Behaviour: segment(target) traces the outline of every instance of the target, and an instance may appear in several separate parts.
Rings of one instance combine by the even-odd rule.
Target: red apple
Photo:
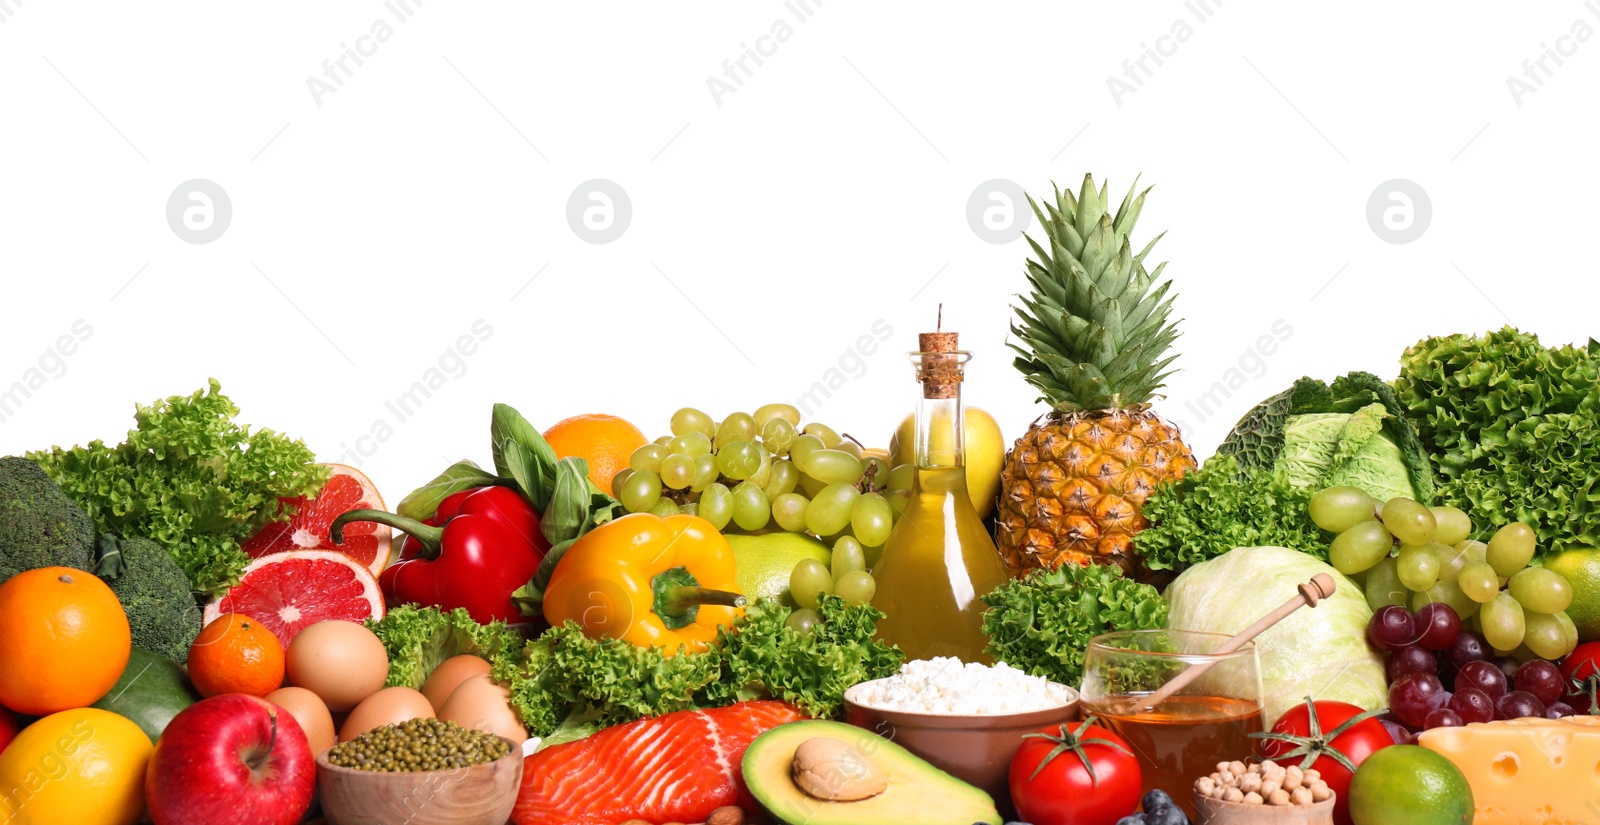
[[[19,731],[20,727],[14,713],[0,705],[0,752],[4,751],[11,741]]]
[[[300,822],[311,805],[316,782],[316,765],[305,735],[292,716],[260,698],[241,694],[224,694],[202,700],[179,712],[165,728],[152,755],[146,776],[146,795],[150,814],[156,825],[209,825],[223,821],[243,825],[293,825]]]

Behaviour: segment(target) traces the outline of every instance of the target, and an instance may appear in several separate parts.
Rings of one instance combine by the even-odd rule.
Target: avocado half
[[[861,728],[837,722],[810,720],[785,724],[760,735],[747,749],[742,762],[743,777],[752,795],[775,817],[792,825],[971,825],[975,823],[1004,823],[989,794],[942,771],[889,740]],[[877,796],[853,802],[827,801],[811,797],[795,785],[791,772],[795,753],[801,742],[820,737],[834,738],[858,750],[887,777],[887,789]]]

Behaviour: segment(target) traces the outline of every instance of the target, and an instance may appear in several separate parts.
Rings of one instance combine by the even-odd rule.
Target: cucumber
[[[92,706],[121,715],[137,724],[154,743],[172,718],[179,712],[200,699],[190,682],[183,667],[175,661],[134,645],[126,669],[113,688]]]

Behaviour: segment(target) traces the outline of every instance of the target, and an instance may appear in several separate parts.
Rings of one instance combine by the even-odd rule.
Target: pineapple
[[[1149,409],[1149,402],[1168,376],[1169,350],[1178,334],[1171,311],[1170,280],[1152,289],[1166,263],[1148,272],[1142,262],[1160,236],[1135,254],[1128,240],[1148,192],[1128,192],[1113,216],[1104,185],[1097,192],[1091,175],[1085,177],[1079,196],[1057,189],[1055,205],[1044,204],[1049,217],[1029,198],[1047,239],[1045,245],[1028,238],[1036,257],[1025,265],[1032,292],[1024,298],[1011,327],[1016,366],[1054,409],[1016,442],[1003,467],[997,530],[998,546],[1013,573],[1071,563],[1117,564],[1128,574],[1141,574],[1133,539],[1147,523],[1140,509],[1158,483],[1179,478],[1197,465],[1177,428]]]

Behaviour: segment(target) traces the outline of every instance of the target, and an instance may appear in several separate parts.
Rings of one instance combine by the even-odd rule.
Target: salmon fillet
[[[750,812],[756,808],[743,783],[740,768],[744,752],[756,737],[776,726],[805,718],[795,707],[778,701],[752,701],[714,710],[677,712],[609,728],[582,740],[550,747],[526,758],[519,795],[511,818],[516,825],[615,825],[635,818],[653,822],[702,822],[719,806],[738,805]]]

